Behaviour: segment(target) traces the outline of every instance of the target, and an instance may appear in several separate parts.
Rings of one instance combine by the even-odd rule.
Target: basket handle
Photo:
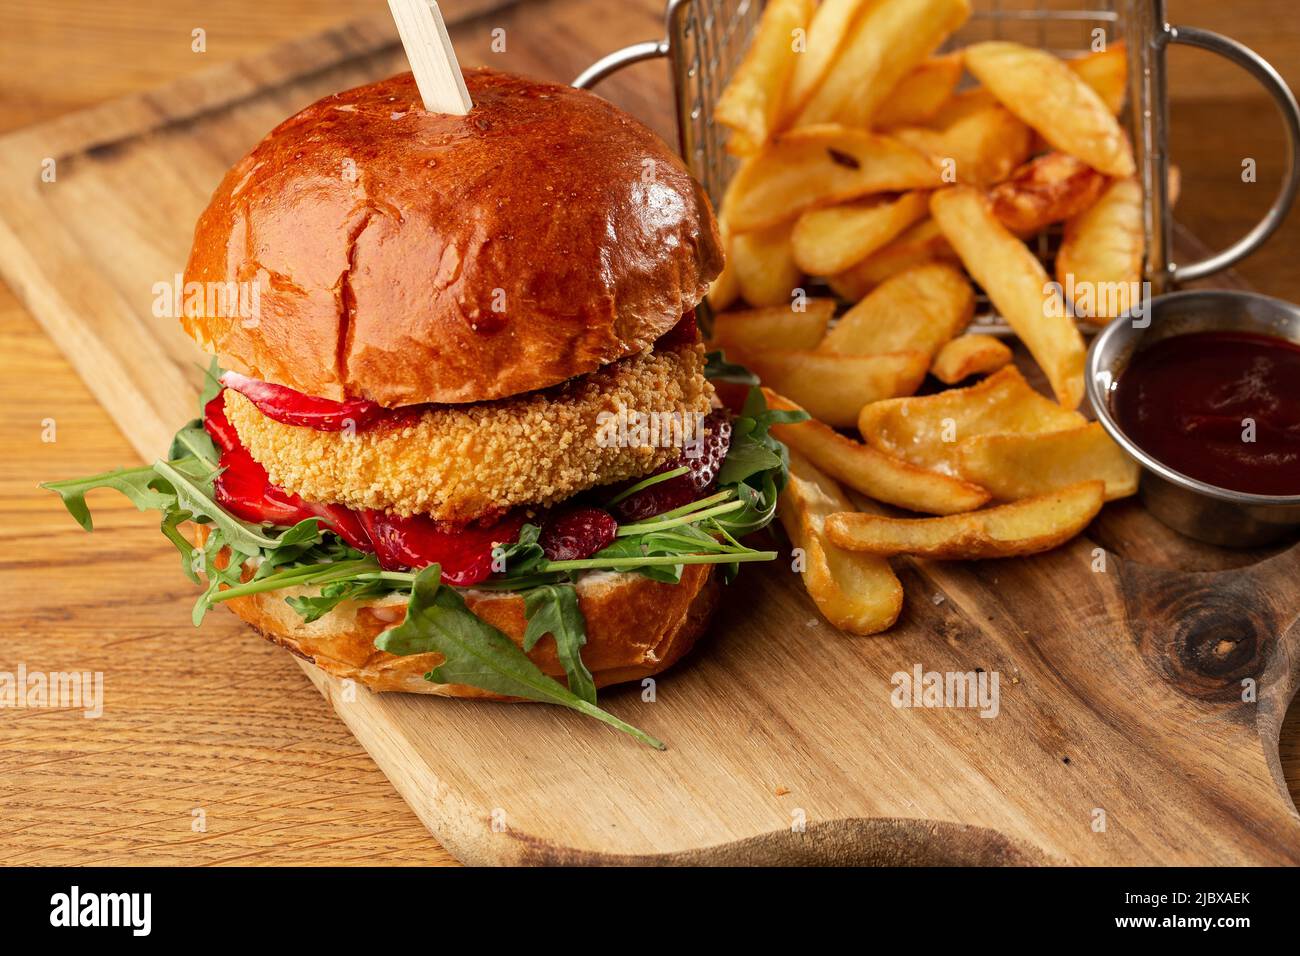
[[[647,60],[665,57],[669,55],[669,44],[666,39],[639,42],[620,49],[602,58],[583,71],[571,84],[575,88],[588,89],[612,74],[632,64]]]
[[[1166,25],[1157,36],[1158,45],[1181,44],[1213,52],[1238,64],[1254,76],[1272,96],[1282,114],[1288,147],[1284,158],[1285,168],[1281,187],[1270,209],[1248,233],[1223,250],[1196,262],[1180,265],[1167,262],[1168,276],[1174,283],[1195,280],[1218,272],[1241,260],[1259,248],[1284,220],[1296,197],[1300,181],[1300,108],[1295,97],[1275,68],[1253,50],[1235,40],[1214,32],[1188,27]],[[1161,208],[1168,210],[1167,175],[1160,175],[1152,185],[1161,192]],[[1162,149],[1161,165],[1167,172],[1168,156]]]

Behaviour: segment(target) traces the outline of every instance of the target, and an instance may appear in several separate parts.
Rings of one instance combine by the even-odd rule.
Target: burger
[[[767,430],[793,414],[768,410],[743,372],[704,350],[695,311],[722,266],[718,232],[707,198],[677,157],[645,126],[592,93],[476,68],[464,74],[475,107],[465,116],[427,112],[410,73],[326,97],[279,125],[226,174],[197,223],[184,278],[182,326],[212,358],[198,418],[180,428],[167,457],[145,467],[49,484],[88,531],[87,491],[109,486],[162,515],[162,532],[180,550],[184,572],[201,587],[193,622],[220,603],[269,639],[336,677],[353,679],[373,690],[562,703],[662,746],[596,706],[597,688],[651,676],[676,663],[704,631],[721,587],[743,563],[776,557],[741,541],[770,522],[788,468],[785,449]]]

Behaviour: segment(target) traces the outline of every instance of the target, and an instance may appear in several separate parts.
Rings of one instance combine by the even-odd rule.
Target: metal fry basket
[[[1178,283],[1205,277],[1236,263],[1259,247],[1281,223],[1295,198],[1300,177],[1300,107],[1277,71],[1254,51],[1232,39],[1213,32],[1168,24],[1164,0],[972,0],[972,16],[946,43],[949,48],[997,38],[1038,46],[1065,58],[1086,54],[1104,44],[1124,40],[1129,52],[1128,101],[1124,115],[1133,143],[1145,200],[1145,275],[1155,295]],[[1248,233],[1222,251],[1195,262],[1176,264],[1171,243],[1172,219],[1168,190],[1166,50],[1170,44],[1183,44],[1211,51],[1234,61],[1258,79],[1280,107],[1288,140],[1281,188],[1269,211]],[[665,39],[642,42],[611,53],[588,68],[573,83],[585,89],[632,63],[663,57],[670,61],[681,153],[717,207],[739,162],[725,150],[727,130],[714,120],[714,105],[747,51],[766,0],[667,0]],[[1049,233],[1039,237],[1039,255],[1049,257],[1054,237]],[[1000,319],[984,317],[983,331],[1006,330]]]

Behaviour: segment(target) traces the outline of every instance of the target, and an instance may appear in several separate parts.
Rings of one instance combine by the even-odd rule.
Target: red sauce
[[[1117,382],[1111,399],[1112,411],[1122,430],[1139,446],[1166,465],[1191,478],[1234,491],[1267,495],[1300,495],[1300,345],[1275,336],[1241,332],[1203,332],[1169,337],[1136,354]]]

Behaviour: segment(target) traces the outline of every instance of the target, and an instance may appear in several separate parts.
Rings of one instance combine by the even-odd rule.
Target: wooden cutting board
[[[749,568],[727,593],[712,632],[684,663],[659,678],[653,703],[636,687],[603,693],[604,706],[668,741],[668,752],[655,753],[593,722],[553,708],[345,692],[338,682],[303,668],[428,827],[465,862],[1278,863],[1300,863],[1300,822],[1285,790],[1277,755],[1278,730],[1300,672],[1296,548],[1227,552],[1180,539],[1130,501],[1110,505],[1082,538],[1055,552],[1025,560],[976,563],[898,562],[909,600],[898,626],[888,635],[864,639],[838,633],[819,617],[787,562]],[[173,321],[151,317],[152,285],[182,269],[194,220],[225,169],[283,117],[325,93],[396,72],[404,61],[386,19],[326,34],[0,139],[0,271],[59,344],[144,458],[154,459],[193,411],[201,357]],[[531,4],[509,11],[501,0],[444,3],[462,59],[564,80],[616,43],[594,0]],[[925,671],[996,671],[1001,690],[999,715],[987,720],[971,709],[895,709],[890,678],[919,666]],[[672,128],[662,70],[652,64],[607,84],[603,91],[665,132]],[[507,53],[493,54],[491,29],[506,29]],[[39,177],[46,158],[56,160],[55,182]],[[1257,685],[1257,701],[1241,700],[1247,678]],[[85,547],[111,549],[113,543],[96,535]],[[647,15],[643,35],[659,31]]]

